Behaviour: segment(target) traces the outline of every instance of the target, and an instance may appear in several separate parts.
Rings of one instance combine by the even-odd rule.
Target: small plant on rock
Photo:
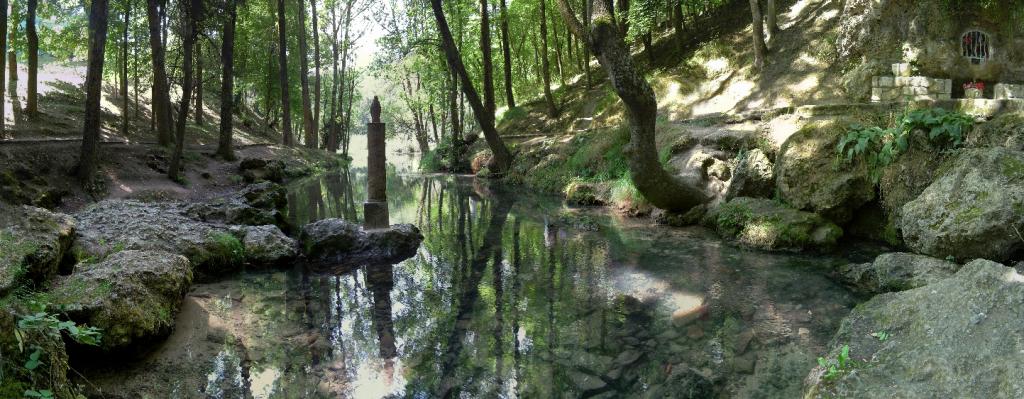
[[[849,357],[849,345],[843,345],[839,354],[835,359],[827,359],[823,357],[819,357],[817,360],[818,364],[825,369],[824,380],[829,381],[834,380],[849,371],[855,367],[855,361]]]

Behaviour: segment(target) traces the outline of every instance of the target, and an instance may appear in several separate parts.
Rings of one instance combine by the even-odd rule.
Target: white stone
[[[877,82],[878,80],[877,86],[880,87],[885,87],[887,88],[894,87],[894,77],[882,76],[881,77],[877,77]]]

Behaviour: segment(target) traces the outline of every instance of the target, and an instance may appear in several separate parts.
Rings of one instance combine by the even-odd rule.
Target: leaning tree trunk
[[[161,30],[161,18],[158,9],[160,5],[159,0],[147,0],[147,15],[153,70],[153,76],[152,111],[156,126],[158,143],[162,146],[169,146],[172,141],[171,131],[172,119],[169,92],[169,81],[166,73],[165,54],[165,48],[163,44]]]
[[[506,0],[500,0],[501,20],[501,24],[502,46],[504,62],[503,66],[506,100],[508,108],[514,108],[516,105],[513,92],[512,75],[511,46],[510,47],[508,12],[506,4]]]
[[[26,25],[26,31],[28,51],[28,77],[27,88],[26,113],[28,117],[33,118],[38,114],[38,45],[39,41],[36,26],[36,13],[38,4],[38,0],[27,0]]]
[[[481,100],[473,85],[453,39],[450,29],[443,13],[442,0],[430,0],[441,38],[442,46],[450,68],[457,74],[462,84],[462,90],[468,100],[476,118],[482,129],[485,139],[493,154],[492,163],[490,167],[493,172],[500,175],[509,170],[512,158],[511,154],[494,127],[494,115],[487,113]]]
[[[764,38],[764,33],[763,20],[758,0],[750,0],[750,5],[752,16],[752,35],[754,55],[754,67],[759,70],[763,68],[765,64],[766,54],[767,50]]]
[[[85,85],[86,93],[85,115],[82,146],[80,158],[76,173],[78,178],[84,185],[89,186],[97,168],[100,132],[101,128],[101,111],[102,81],[105,48],[108,26],[109,0],[92,0],[89,17],[89,40],[88,63]]]
[[[278,47],[279,59],[279,77],[281,89],[282,106],[283,124],[282,122],[283,136],[283,144],[287,146],[294,146],[294,139],[292,133],[291,121],[290,98],[289,93],[286,42],[287,44],[286,31],[285,4],[285,0],[278,0],[277,3],[279,49]]]
[[[308,56],[308,46],[306,38],[305,16],[306,12],[305,7],[305,0],[299,0],[299,19],[298,17],[299,30],[298,40],[299,44],[300,69],[299,73],[301,90],[302,110],[302,118],[305,146],[308,148],[317,148],[317,142],[311,106],[309,82],[308,81],[308,71],[309,67]]]
[[[567,0],[558,0],[559,8],[564,18],[578,37],[584,38],[608,74],[613,87],[626,106],[630,132],[630,145],[626,151],[632,180],[637,189],[656,207],[670,211],[683,212],[708,201],[709,197],[702,189],[684,182],[667,172],[660,163],[655,140],[655,127],[657,116],[657,104],[653,90],[636,67],[621,34],[611,18],[611,13],[604,1],[595,1],[590,31],[586,32],[583,26],[575,16]]]
[[[541,52],[541,60],[544,95],[547,106],[549,116],[553,118],[558,116],[558,111],[553,98],[551,87],[550,69],[548,59],[548,44],[547,35],[546,12],[546,5],[547,0],[541,0],[539,4],[540,18]]]
[[[202,0],[189,0],[190,4],[187,13],[187,26],[182,38],[182,94],[180,105],[179,117],[176,121],[175,145],[168,170],[168,177],[174,181],[180,181],[179,172],[181,168],[181,164],[187,120],[187,111],[191,98],[193,82],[193,66],[194,60],[193,53],[195,41],[198,35],[198,19],[202,14]]]
[[[233,100],[234,82],[233,71],[235,27],[237,16],[235,0],[227,0],[223,32],[221,55],[223,66],[220,99],[221,103],[220,112],[220,125],[217,155],[226,160],[230,161],[235,159],[232,143],[233,139]]]

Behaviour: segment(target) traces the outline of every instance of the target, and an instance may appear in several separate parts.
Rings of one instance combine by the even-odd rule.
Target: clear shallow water
[[[99,371],[88,377],[106,392],[133,397],[295,398],[312,397],[514,398],[519,397],[676,397],[685,390],[711,388],[715,397],[798,397],[802,380],[856,299],[824,276],[827,269],[850,259],[747,251],[730,246],[702,228],[676,229],[652,226],[646,221],[623,219],[596,209],[572,209],[551,198],[526,194],[521,187],[505,188],[470,178],[405,175],[388,179],[392,223],[416,223],[427,237],[415,257],[395,265],[367,265],[338,274],[315,274],[298,265],[285,271],[251,272],[218,283],[197,285],[187,298],[173,336],[150,357],[127,368]],[[291,186],[290,216],[297,225],[330,216],[359,221],[366,185],[360,169],[346,173],[307,180]]]

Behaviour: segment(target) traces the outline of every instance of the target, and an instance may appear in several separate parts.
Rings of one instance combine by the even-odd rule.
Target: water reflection
[[[163,350],[130,373],[120,372],[90,376],[90,380],[161,398],[168,388],[153,381],[174,380],[180,397],[253,398],[354,397],[469,398],[678,396],[682,392],[739,397],[797,397],[803,376],[854,300],[848,293],[822,277],[822,269],[843,259],[766,254],[736,250],[700,229],[665,229],[595,211],[569,209],[547,198],[513,192],[472,179],[393,175],[388,178],[391,221],[418,224],[426,237],[415,257],[395,265],[366,265],[338,275],[315,274],[297,264],[292,270],[242,275],[232,280],[197,286],[186,301],[197,309],[199,322],[181,320],[168,346],[188,342],[189,355],[176,357]],[[303,182],[290,190],[291,218],[296,225],[324,217],[342,217],[359,223],[359,204],[365,198],[364,170],[357,169]]]

